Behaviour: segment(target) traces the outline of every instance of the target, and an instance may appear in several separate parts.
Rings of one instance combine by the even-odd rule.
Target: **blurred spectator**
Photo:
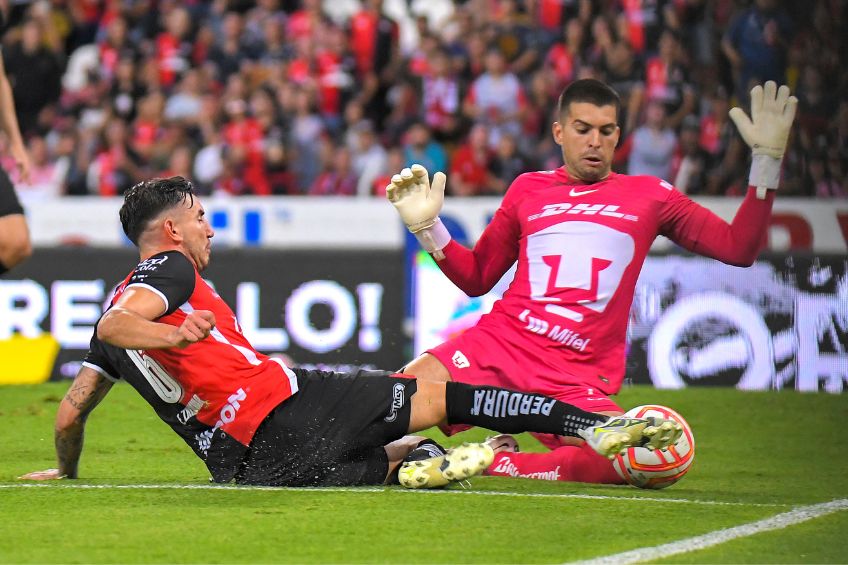
[[[830,121],[836,113],[839,101],[833,89],[826,87],[821,73],[816,66],[811,65],[804,68],[801,74],[800,82],[795,94],[798,99],[797,124],[803,138],[802,142],[807,147],[813,147],[826,136]]]
[[[406,165],[404,158],[404,153],[402,149],[398,147],[391,147],[387,153],[387,157],[384,168],[374,180],[372,184],[372,193],[374,196],[385,197],[386,192],[386,188],[389,184],[393,175],[401,171]]]
[[[243,18],[239,13],[231,11],[224,14],[222,35],[209,53],[209,60],[214,64],[217,74],[217,80],[224,84],[231,75],[241,72],[242,64],[250,62],[255,56],[254,46],[247,43],[242,34],[243,28]]]
[[[146,89],[136,79],[136,64],[131,56],[120,57],[116,64],[115,72],[109,94],[109,98],[112,103],[112,112],[117,116],[127,121],[132,121],[136,115],[136,106],[138,102],[146,93]]]
[[[700,129],[700,123],[696,116],[692,115],[685,118],[682,125],[677,148],[674,153],[669,180],[680,191],[691,195],[703,193],[707,190],[707,175],[710,165],[710,155],[699,145]]]
[[[815,196],[822,198],[841,198],[848,197],[848,188],[840,180],[840,175],[841,171],[837,170],[836,175],[832,175],[828,168],[825,155],[819,154],[815,154],[810,157],[808,164],[808,183],[813,188]],[[838,164],[838,159],[834,161]]]
[[[578,19],[572,18],[564,25],[564,41],[553,43],[545,56],[545,66],[551,70],[556,80],[555,86],[556,90],[561,91],[576,78],[577,71],[583,63],[582,56],[584,36],[583,27]]]
[[[429,58],[427,70],[421,78],[419,97],[422,103],[424,121],[434,134],[434,137],[440,141],[455,141],[459,135],[460,85],[458,80],[452,72],[448,53],[440,48],[435,50]]]
[[[508,62],[509,70],[513,73],[522,76],[530,72],[535,66],[539,58],[538,46],[536,39],[537,31],[530,27],[531,21],[525,15],[520,13],[518,0],[497,0],[494,16],[494,23],[491,29],[493,43],[500,51]]]
[[[622,10],[619,15],[622,24],[621,26],[626,33],[624,35],[638,54],[656,52],[661,33],[667,26],[672,14],[673,3],[660,0],[620,0]]]
[[[331,130],[336,131],[341,127],[341,117],[344,103],[352,97],[354,88],[355,60],[348,52],[346,35],[342,29],[334,25],[325,27],[320,49],[316,52],[315,61],[320,111],[326,123]]]
[[[297,184],[300,192],[306,192],[308,188],[312,186],[320,171],[319,157],[321,140],[325,131],[324,124],[315,110],[315,101],[311,91],[305,88],[297,88],[294,94],[294,115],[292,116],[289,141],[291,151],[290,160]]]
[[[202,105],[202,88],[200,71],[193,69],[186,72],[175,88],[174,93],[167,99],[164,109],[164,119],[171,121],[182,121],[193,122],[195,117],[200,113]]]
[[[362,121],[354,128],[357,135],[357,143],[353,155],[353,170],[358,178],[356,193],[360,196],[366,196],[371,194],[375,179],[382,174],[386,167],[387,155],[385,149],[379,142],[373,124],[369,121]]]
[[[493,157],[489,148],[488,142],[490,135],[488,129],[484,124],[478,123],[473,126],[465,143],[459,147],[452,157],[450,171],[448,176],[447,191],[454,196],[476,196],[489,193],[495,186],[494,177],[488,170]]]
[[[487,192],[494,195],[503,195],[516,177],[525,172],[532,170],[528,160],[519,149],[518,141],[511,134],[502,135],[490,164],[489,168],[492,174]]]
[[[689,81],[689,75],[681,58],[681,48],[678,36],[668,29],[662,33],[659,42],[659,51],[657,56],[648,59],[645,72],[646,78],[646,96],[649,101],[660,101],[665,107],[666,117],[666,124],[672,128],[678,128],[684,117],[695,111],[695,97],[694,88]]]
[[[783,85],[786,81],[787,48],[792,40],[793,28],[791,20],[780,6],[778,0],[754,0],[753,6],[736,16],[730,25],[722,41],[723,52],[730,62],[734,70],[735,92],[742,105],[746,103],[752,83],[760,83],[771,80]]]
[[[57,55],[43,45],[43,33],[41,29],[42,24],[34,19],[29,19],[23,24],[20,41],[14,44],[7,50],[3,49],[3,62],[12,90],[21,134],[25,137],[36,129],[39,114],[47,105],[57,101],[60,94],[60,82],[62,67]]]
[[[322,4],[321,0],[302,0],[301,7],[290,15],[286,24],[286,34],[289,39],[294,40],[304,37],[313,39],[317,38],[329,21],[322,8]]]
[[[671,172],[672,158],[677,142],[677,137],[673,130],[665,125],[665,107],[660,101],[652,101],[647,104],[645,123],[636,129],[629,140],[630,147],[627,173],[631,175],[650,175],[671,182]]]
[[[619,118],[619,122],[626,134],[634,130],[640,116],[645,94],[645,87],[643,79],[643,70],[636,60],[633,50],[626,41],[620,40],[610,46],[603,57],[603,69],[605,73],[606,82],[619,93],[622,104],[622,114]]]
[[[246,101],[239,99],[227,101],[226,110],[230,120],[223,126],[223,139],[226,149],[229,163],[235,168],[236,174],[243,178],[247,192],[256,195],[270,195],[271,189],[265,171],[264,160],[263,133],[262,128],[256,118],[248,115]]]
[[[398,24],[383,13],[383,0],[364,0],[362,9],[350,17],[350,47],[356,62],[357,73],[363,87],[360,93],[360,98],[366,109],[366,115],[380,127],[387,112],[387,103],[386,98],[390,87],[395,81],[400,70],[401,60],[399,43],[400,35]]]
[[[357,177],[352,167],[350,150],[343,145],[336,145],[328,141],[324,145],[322,152],[323,169],[311,186],[307,193],[314,196],[325,195],[351,196],[356,195],[357,187]]]
[[[192,49],[190,41],[191,21],[188,10],[177,5],[164,14],[164,31],[157,36],[155,44],[157,62],[160,82],[164,87],[169,88],[173,85],[179,75],[188,69]]]
[[[447,155],[441,144],[431,138],[430,129],[422,122],[416,122],[406,131],[404,147],[405,166],[408,167],[416,163],[420,164],[430,171],[446,171],[448,163]]]
[[[103,196],[112,196],[121,195],[134,184],[147,176],[141,165],[142,159],[133,149],[130,144],[128,129],[125,123],[118,119],[112,119],[108,124],[103,132],[99,150],[87,169],[87,187],[89,192]]]
[[[472,84],[464,105],[465,114],[474,121],[486,125],[490,135],[489,143],[492,148],[496,145],[502,133],[508,133],[516,136],[521,134],[521,122],[526,106],[526,100],[524,90],[517,76],[508,71],[504,56],[498,49],[489,49],[485,56],[486,72],[476,79]]]

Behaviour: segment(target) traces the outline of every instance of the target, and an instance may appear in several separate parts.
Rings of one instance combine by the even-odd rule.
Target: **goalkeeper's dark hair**
[[[119,212],[121,222],[123,230],[132,243],[138,246],[138,239],[151,221],[164,211],[182,204],[188,200],[190,206],[193,205],[193,186],[191,182],[180,176],[166,178],[156,178],[140,182],[131,187],[124,195],[124,202]]]
[[[604,106],[611,105],[615,107],[617,121],[621,113],[621,101],[619,96],[615,90],[603,82],[598,80],[589,78],[590,79],[581,79],[573,82],[564,89],[559,98],[557,109],[557,116],[562,117],[568,112],[570,104],[577,102],[581,102],[590,103],[597,106]]]

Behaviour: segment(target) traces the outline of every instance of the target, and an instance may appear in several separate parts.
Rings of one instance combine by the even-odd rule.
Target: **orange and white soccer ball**
[[[691,429],[685,419],[672,409],[658,405],[643,405],[632,409],[624,414],[629,417],[640,418],[653,416],[676,420],[683,426],[683,433],[676,443],[665,450],[652,451],[643,447],[631,447],[615,457],[613,462],[616,472],[628,483],[639,488],[652,489],[662,489],[675,483],[687,473],[694,459],[695,453],[695,442]]]

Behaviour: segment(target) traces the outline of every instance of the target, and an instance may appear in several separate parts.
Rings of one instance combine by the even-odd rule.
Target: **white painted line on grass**
[[[848,510],[848,499],[839,499],[828,502],[801,507],[769,518],[724,529],[662,545],[642,548],[584,561],[572,562],[581,565],[632,564],[655,559],[663,558],[708,548],[736,539],[750,536],[764,532],[783,529],[816,518],[836,512]]]
[[[366,493],[389,492],[441,495],[469,495],[534,498],[600,500],[609,501],[630,501],[721,506],[768,507],[782,507],[790,505],[783,503],[751,503],[669,498],[659,498],[635,496],[621,496],[556,493],[529,493],[451,489],[441,490],[417,490],[383,487],[272,487],[226,484],[189,484],[185,485],[175,484],[124,484],[120,485],[72,483],[65,481],[40,482],[11,484],[0,484],[0,489],[41,488],[64,489],[78,489],[179,490],[282,491],[330,492]]]

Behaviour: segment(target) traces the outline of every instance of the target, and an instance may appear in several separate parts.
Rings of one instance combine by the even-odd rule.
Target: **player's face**
[[[614,152],[621,131],[616,122],[616,109],[613,105],[599,106],[586,102],[574,102],[569,105],[560,118],[562,122],[553,122],[553,135],[557,144],[561,146],[566,170],[571,178],[587,182],[600,181],[609,175]]]
[[[211,239],[215,234],[206,217],[204,208],[196,196],[191,201],[187,201],[181,212],[178,220],[181,233],[183,250],[199,271],[204,270],[209,263],[211,251]]]

